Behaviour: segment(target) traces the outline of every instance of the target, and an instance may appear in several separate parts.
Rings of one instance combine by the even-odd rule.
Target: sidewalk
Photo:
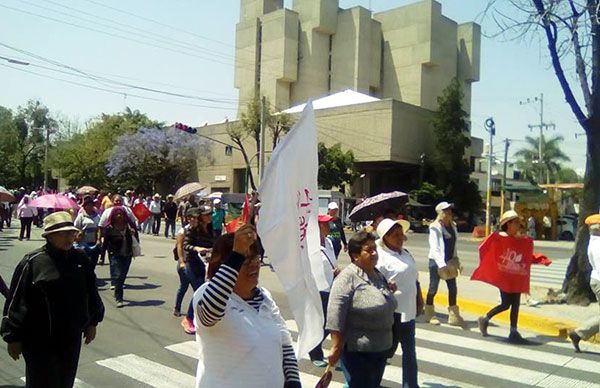
[[[523,294],[521,298],[521,302],[518,326],[522,329],[545,335],[566,338],[568,330],[578,327],[586,320],[599,314],[597,302],[584,307],[575,305],[561,304],[541,304],[534,306],[527,306],[527,295]],[[462,312],[479,316],[483,315],[493,307],[501,303],[498,288],[479,281],[472,281],[466,276],[461,276],[457,279],[458,293],[458,304]],[[447,289],[444,281],[441,281],[439,289],[435,299],[435,305],[444,309],[438,308],[436,312],[446,314],[445,307],[448,307]],[[531,285],[531,295],[534,300],[542,300],[549,288],[535,285]],[[426,296],[429,280],[429,273],[421,271],[419,276],[423,297]],[[509,325],[509,310],[494,317],[493,321]],[[591,342],[600,343],[600,336],[596,335]]]

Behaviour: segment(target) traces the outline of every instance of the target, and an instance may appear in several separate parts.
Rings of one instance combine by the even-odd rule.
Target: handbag
[[[132,255],[133,257],[142,256],[141,246],[140,245],[138,240],[135,235],[133,235],[131,236],[132,242]]]
[[[438,268],[438,273],[439,277],[443,280],[449,280],[457,278],[460,272],[461,266],[460,261],[458,257],[454,257],[447,262],[445,267]]]

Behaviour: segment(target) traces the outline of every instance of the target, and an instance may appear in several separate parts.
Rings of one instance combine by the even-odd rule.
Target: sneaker
[[[173,313],[174,316],[176,317],[180,317],[182,315],[180,310],[176,308],[174,308]]]
[[[488,336],[488,331],[487,331],[489,323],[489,321],[486,316],[482,316],[478,318],[478,323],[479,329],[483,337]]]
[[[124,302],[122,301],[117,301],[116,306],[117,308],[121,308],[124,307]]]
[[[582,338],[574,331],[569,331],[568,336],[574,348],[576,353],[580,353],[581,352],[579,344]]]
[[[114,290],[115,288],[114,284],[113,286],[112,284],[110,287],[110,290]]]
[[[192,335],[196,333],[196,330],[193,321],[186,317],[181,321],[181,324],[185,333],[189,334],[193,334]]]
[[[513,344],[528,344],[529,342],[528,340],[522,337],[518,331],[514,330],[515,331],[511,331],[508,338],[508,342],[512,343]]]
[[[326,367],[328,365],[327,362],[326,362],[322,360],[313,360],[312,362],[315,367],[322,368]]]

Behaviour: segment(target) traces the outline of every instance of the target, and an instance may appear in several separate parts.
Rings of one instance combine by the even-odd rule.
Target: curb
[[[569,330],[575,329],[578,325],[576,322],[568,320],[562,320],[535,314],[519,312],[519,327],[524,329],[548,336],[558,337],[566,339]],[[480,316],[485,314],[495,306],[486,302],[462,298],[458,297],[457,302],[463,312],[471,313]],[[496,315],[493,319],[505,324],[510,324],[509,310]],[[436,304],[446,307],[448,306],[448,299],[447,294],[438,293],[435,298]],[[600,344],[600,336],[597,335],[588,341],[593,343]]]

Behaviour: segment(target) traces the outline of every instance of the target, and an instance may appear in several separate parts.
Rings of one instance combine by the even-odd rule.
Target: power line
[[[210,62],[214,62],[230,66],[234,66],[234,64],[229,62],[224,62],[209,58],[204,57],[193,53],[187,52],[170,47],[156,44],[113,33],[105,31],[63,20],[58,19],[48,16],[38,14],[34,12],[24,10],[0,4],[0,7],[48,20],[58,23],[72,26],[80,29],[87,30],[114,37],[157,48],[174,52],[193,57]]]
[[[219,103],[237,103],[237,100],[233,99],[216,99],[178,93],[161,90],[114,80],[106,77],[98,76],[89,73],[74,67],[36,54],[31,52],[8,45],[4,43],[0,42],[0,46],[7,48],[32,57],[61,68],[69,70],[70,72],[63,71],[36,64],[28,63],[30,65],[52,71],[60,72],[65,74],[84,78],[104,83],[108,83],[129,88],[181,98],[192,99],[208,102]],[[10,60],[10,58],[1,57],[4,59]]]
[[[123,92],[81,83],[47,75],[5,64],[0,63],[0,66],[6,67],[15,70],[35,75],[40,77],[54,80],[74,85],[91,89],[124,96],[138,98],[148,100],[173,104],[205,108],[228,110],[237,110],[237,108],[229,108],[225,107],[211,106],[196,104],[172,101],[168,100],[133,94]]]

